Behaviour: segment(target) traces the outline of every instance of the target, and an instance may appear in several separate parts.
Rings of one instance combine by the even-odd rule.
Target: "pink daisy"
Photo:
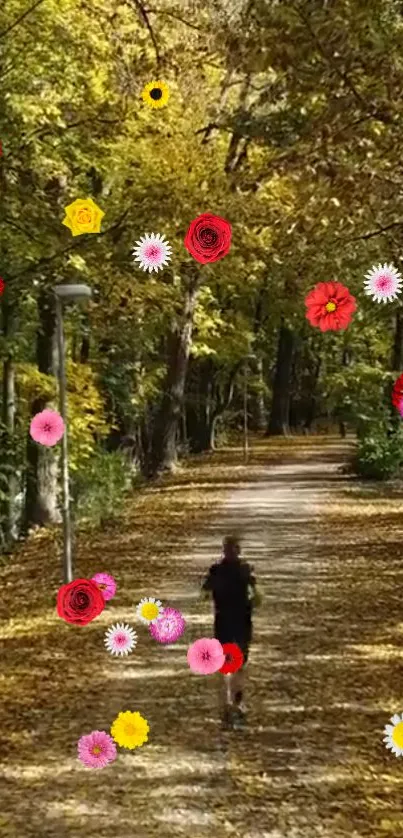
[[[83,735],[78,742],[78,758],[83,764],[90,768],[103,768],[107,765],[115,760],[117,756],[117,751],[115,743],[110,735],[103,731],[94,731],[87,735]]]
[[[106,602],[107,601],[113,598],[116,592],[116,582],[113,576],[103,572],[99,572],[92,577],[92,581],[94,581],[100,590]]]
[[[127,655],[134,649],[137,643],[137,634],[128,624],[120,624],[118,623],[107,630],[104,641],[108,651],[115,655]]]
[[[164,609],[163,615],[156,620],[156,621],[149,625],[149,629],[150,633],[155,640],[163,644],[170,644],[176,642],[182,635],[186,627],[186,623],[181,613],[173,608],[168,607]]]
[[[193,643],[188,649],[187,656],[188,664],[193,673],[204,675],[215,673],[222,667],[225,662],[225,655],[221,644],[216,638],[201,638]]]
[[[146,271],[152,272],[154,270],[157,272],[163,268],[171,259],[171,248],[163,235],[151,233],[151,235],[146,234],[136,242],[137,247],[133,251],[135,257],[135,261],[139,261],[139,267]]]
[[[384,303],[395,299],[401,293],[402,287],[402,278],[400,274],[393,265],[389,265],[385,263],[384,265],[373,266],[371,270],[366,274],[364,286],[365,293],[370,296],[375,301]]]
[[[47,446],[52,446],[59,442],[63,435],[65,430],[64,422],[60,414],[52,410],[46,409],[35,415],[32,420],[30,426],[30,433],[35,442]]]

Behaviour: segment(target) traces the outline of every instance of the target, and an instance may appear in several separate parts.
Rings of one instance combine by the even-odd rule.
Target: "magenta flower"
[[[216,638],[201,638],[193,643],[188,649],[187,658],[190,669],[196,674],[207,675],[217,672],[224,664],[226,658],[221,644]]]
[[[181,613],[174,608],[166,607],[163,613],[156,621],[149,625],[149,630],[152,637],[161,644],[170,644],[176,642],[182,635],[186,627],[186,623]]]
[[[30,426],[30,433],[35,442],[47,446],[52,446],[59,442],[65,431],[65,427],[64,422],[61,416],[58,412],[46,409],[35,415],[32,420]]]
[[[93,731],[88,735],[83,735],[78,742],[78,758],[83,764],[90,768],[103,768],[107,765],[115,760],[117,756],[117,751],[115,743],[111,736],[104,731]]]
[[[114,578],[110,575],[106,573],[100,572],[95,574],[92,579],[100,590],[106,602],[107,601],[113,598],[116,592],[116,582]]]

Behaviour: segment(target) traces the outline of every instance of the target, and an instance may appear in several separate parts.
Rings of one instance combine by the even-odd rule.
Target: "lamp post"
[[[65,431],[62,438],[62,480],[63,502],[63,571],[64,583],[70,583],[73,577],[72,562],[72,539],[70,509],[69,472],[68,451],[67,414],[67,393],[65,363],[65,348],[63,314],[63,304],[67,302],[75,302],[91,298],[92,294],[91,287],[84,285],[66,285],[54,286],[56,302],[56,314],[58,357],[59,403],[59,409],[65,425]]]

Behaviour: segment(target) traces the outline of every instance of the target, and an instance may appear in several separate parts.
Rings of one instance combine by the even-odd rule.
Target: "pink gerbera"
[[[163,644],[170,644],[176,642],[182,635],[186,627],[186,623],[181,613],[173,608],[168,607],[164,609],[163,614],[154,622],[149,625],[149,629],[150,633],[154,639]]]
[[[193,643],[188,649],[187,658],[190,669],[196,674],[207,675],[217,672],[223,665],[225,661],[225,655],[221,644],[216,638],[201,638]]]
[[[110,575],[103,572],[99,572],[92,577],[92,581],[94,581],[100,590],[106,602],[115,596],[116,590],[116,582],[114,578]]]
[[[78,758],[83,764],[90,768],[103,768],[107,765],[115,760],[117,756],[117,751],[115,743],[111,736],[104,731],[94,731],[87,735],[83,735],[78,742]]]
[[[60,414],[52,410],[46,409],[32,417],[30,428],[30,433],[35,442],[47,446],[52,446],[59,442],[63,435],[65,430],[64,422]]]

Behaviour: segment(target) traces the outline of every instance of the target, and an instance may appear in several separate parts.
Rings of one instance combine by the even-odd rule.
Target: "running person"
[[[211,566],[202,586],[202,591],[212,595],[215,613],[214,626],[214,636],[222,643],[236,643],[243,653],[243,665],[235,674],[224,676],[224,697],[223,720],[224,726],[229,726],[234,722],[237,726],[245,721],[245,710],[243,706],[243,693],[244,667],[248,659],[249,647],[252,637],[252,607],[259,604],[259,596],[256,590],[256,581],[250,565],[242,560],[240,554],[240,542],[233,536],[226,536],[223,542],[223,553],[221,561]]]

